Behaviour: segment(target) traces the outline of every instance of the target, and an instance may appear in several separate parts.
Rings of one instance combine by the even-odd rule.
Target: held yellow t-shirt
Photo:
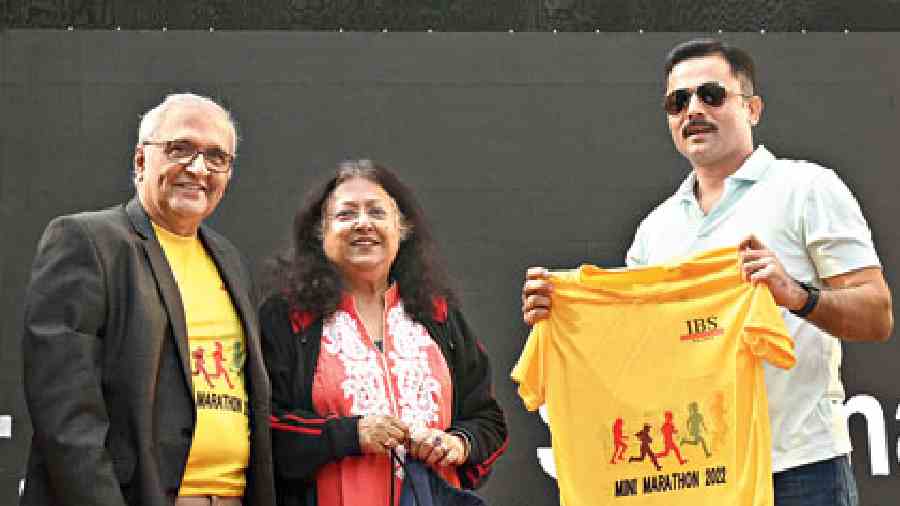
[[[681,263],[631,269],[607,270],[591,266],[553,274],[552,310],[550,318],[536,324],[511,375],[529,411],[546,403],[561,500],[564,506],[640,505],[691,506],[772,506],[773,498],[771,475],[771,439],[762,359],[784,369],[794,365],[793,345],[771,294],[764,284],[751,285],[740,278],[736,248],[723,248],[702,253]]]
[[[197,419],[194,435],[179,495],[243,496],[246,483],[246,470],[249,459],[249,410],[247,393],[244,382],[244,365],[246,353],[246,344],[242,325],[216,266],[198,238],[175,235],[154,224],[154,229],[178,284],[186,319]]]

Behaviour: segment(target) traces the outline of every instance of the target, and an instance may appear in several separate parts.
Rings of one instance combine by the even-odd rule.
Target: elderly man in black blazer
[[[27,291],[24,339],[24,385],[34,433],[21,505],[175,505],[272,506],[274,501],[269,424],[270,385],[262,363],[250,276],[233,244],[201,223],[217,206],[232,176],[237,134],[229,113],[210,99],[191,94],[172,95],[142,117],[134,158],[135,199],[118,207],[56,218],[48,226],[40,242]]]

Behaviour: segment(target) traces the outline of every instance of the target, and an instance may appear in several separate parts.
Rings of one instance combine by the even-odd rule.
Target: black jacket
[[[357,429],[358,417],[339,417],[325,418],[314,412],[312,401],[312,384],[320,349],[323,322],[292,312],[286,300],[278,295],[269,298],[261,307],[260,320],[264,357],[272,385],[272,435],[278,503],[283,506],[307,505],[310,487],[314,488],[315,473],[321,466],[344,457],[361,455]],[[476,488],[488,477],[493,463],[505,450],[507,445],[507,431],[502,410],[493,395],[490,365],[484,349],[474,336],[459,311],[451,308],[442,315],[420,322],[439,346],[449,367],[453,389],[451,425],[449,429],[463,432],[470,438],[471,450],[467,463],[456,470],[464,488]]]
[[[39,244],[25,300],[24,387],[34,432],[21,505],[170,506],[180,486],[191,445],[196,418],[185,318],[178,287],[145,211],[136,199],[123,206],[57,218],[49,224]],[[222,236],[201,225],[199,237],[215,263],[243,325],[247,351],[245,370],[250,407],[250,457],[244,505],[270,506],[275,502],[268,419],[270,392],[260,350],[258,328],[249,275],[236,249]]]

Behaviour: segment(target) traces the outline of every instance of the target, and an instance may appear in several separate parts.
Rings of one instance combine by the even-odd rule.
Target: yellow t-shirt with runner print
[[[246,345],[242,324],[216,266],[198,238],[177,236],[154,224],[155,231],[177,283],[185,312],[197,418],[194,435],[179,495],[243,496],[246,483],[246,470],[249,459],[249,405],[244,380],[244,368]]]
[[[737,249],[725,248],[705,252],[679,263],[628,269],[607,270],[592,266],[552,274],[551,317],[536,324],[512,373],[527,408],[533,410],[546,403],[561,501],[564,506],[640,505],[645,506],[772,506],[773,500],[771,469],[771,437],[762,359],[784,369],[794,365],[793,344],[767,285],[745,282],[740,277]]]

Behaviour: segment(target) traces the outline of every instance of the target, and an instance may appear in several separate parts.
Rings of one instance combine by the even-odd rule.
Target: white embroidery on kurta
[[[427,349],[432,346],[433,342],[427,331],[422,325],[411,320],[403,309],[402,302],[388,311],[387,328],[393,339],[394,349],[387,355],[393,364],[391,371],[397,380],[399,417],[413,429],[426,427],[438,421],[439,406],[436,399],[440,396],[440,383],[434,378],[428,359]]]
[[[426,329],[421,325],[409,319],[400,302],[388,311],[386,331],[393,341],[393,349],[387,355],[390,372],[396,381],[399,418],[413,428],[423,428],[438,422],[439,406],[437,400],[441,394],[440,384],[432,373],[426,350],[434,344]],[[323,325],[323,350],[327,353],[338,356],[344,366],[345,378],[341,385],[345,398],[352,400],[351,414],[358,415],[392,414],[383,372],[378,362],[377,352],[365,344],[354,319],[348,312],[338,310]]]
[[[341,385],[345,398],[352,400],[350,413],[354,415],[368,415],[391,414],[390,404],[386,392],[382,370],[377,361],[376,352],[365,345],[354,320],[350,314],[344,311],[336,311],[323,327],[323,348],[327,353],[338,356],[344,366],[345,378]]]

